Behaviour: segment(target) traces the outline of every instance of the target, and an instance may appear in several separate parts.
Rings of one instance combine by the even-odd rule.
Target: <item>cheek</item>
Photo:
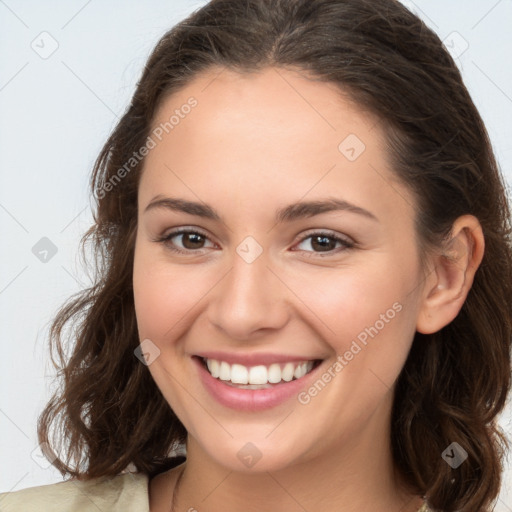
[[[410,285],[413,281],[411,270],[397,263],[391,263],[382,257],[381,261],[368,262],[363,265],[354,265],[349,267],[327,268],[320,271],[301,273],[300,278],[290,273],[287,280],[296,294],[315,315],[317,323],[336,349],[346,350],[347,341],[359,337],[364,342],[366,329],[374,326],[380,331],[386,329],[402,316],[405,302],[409,300]]]
[[[180,272],[176,267],[172,268],[160,259],[154,257],[146,247],[136,245],[133,276],[133,285],[135,308],[140,338],[149,338],[159,345],[163,337],[169,330],[173,330],[180,320],[185,317],[186,313],[193,305],[195,298],[194,288],[187,284],[184,273]]]
[[[346,404],[351,403],[353,411],[361,410],[359,404],[365,403],[371,409],[370,404],[376,404],[393,385],[404,364],[415,333],[416,315],[414,284],[416,278],[414,262],[385,256],[350,268],[328,269],[315,275],[305,274],[295,281],[297,295],[302,298],[309,309],[315,313],[315,330],[321,333],[324,340],[335,355],[324,377],[333,381],[333,395],[326,394],[321,400],[340,399]],[[335,402],[328,407],[337,407]]]
[[[203,307],[207,299],[208,294],[218,281],[218,273],[207,267],[201,268],[194,264],[174,265],[170,264],[164,252],[158,252],[152,247],[143,244],[136,246],[134,263],[133,280],[134,299],[139,335],[141,339],[149,338],[163,350],[170,347],[169,340],[179,339],[190,328],[190,324]]]

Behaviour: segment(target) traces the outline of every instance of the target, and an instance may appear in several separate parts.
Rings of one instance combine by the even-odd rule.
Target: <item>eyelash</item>
[[[310,238],[320,237],[332,239],[337,243],[340,242],[343,247],[339,247],[330,251],[323,252],[311,251],[301,251],[303,252],[313,254],[319,257],[327,257],[341,252],[340,249],[344,251],[351,249],[355,246],[355,243],[346,240],[329,231],[319,231],[310,233],[299,240],[296,245],[298,245]],[[187,229],[181,228],[162,237],[157,238],[154,242],[163,243],[170,251],[180,254],[187,254],[198,253],[201,249],[196,250],[190,249],[183,250],[174,246],[169,242],[175,237],[184,234],[190,234],[199,235],[209,240],[208,236],[204,233],[195,229]]]

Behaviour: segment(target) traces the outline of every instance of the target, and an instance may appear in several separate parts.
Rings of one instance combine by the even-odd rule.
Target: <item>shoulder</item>
[[[30,512],[69,512],[78,511],[82,512],[104,510],[124,512],[136,511],[149,512],[148,477],[145,473],[124,473],[113,477],[104,477],[87,480],[68,480],[63,482],[41,486],[33,487],[12,492],[0,493],[0,511],[5,512],[17,511]]]

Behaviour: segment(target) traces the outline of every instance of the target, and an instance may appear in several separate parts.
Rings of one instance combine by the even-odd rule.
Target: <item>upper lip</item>
[[[240,364],[248,367],[261,365],[268,366],[274,363],[314,361],[321,359],[322,358],[302,355],[293,355],[270,353],[243,353],[212,351],[193,354],[197,357],[207,359],[213,359],[219,361],[223,361],[229,364]]]

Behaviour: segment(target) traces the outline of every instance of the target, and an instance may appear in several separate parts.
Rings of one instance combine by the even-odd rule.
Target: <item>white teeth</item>
[[[213,377],[218,378],[220,374],[220,366],[218,361],[208,359],[207,362],[208,369]]]
[[[283,380],[287,382],[291,381],[293,378],[295,367],[293,363],[287,363],[283,369],[282,372],[282,376],[281,374],[282,380]]]
[[[229,364],[225,362],[221,362],[220,364],[219,377],[221,380],[228,381],[231,379],[231,368]]]
[[[248,370],[245,366],[238,364],[233,364],[231,367],[231,379],[230,379],[232,383],[241,384],[249,384],[249,374]]]
[[[268,382],[271,383],[279,383],[281,380],[281,370],[280,365],[275,363],[276,364],[271,364],[268,369]]]
[[[248,382],[251,384],[267,384],[268,380],[268,372],[266,367],[262,365],[259,366],[251,367],[249,371],[249,377]]]
[[[309,363],[302,363],[295,368],[294,375],[295,378],[298,379],[302,377],[307,374],[308,370],[307,369],[307,364]]]
[[[223,381],[246,386],[249,390],[251,385],[258,386],[267,386],[269,384],[276,384],[282,381],[289,382],[303,377],[313,369],[313,361],[308,361],[296,363],[288,362],[281,368],[281,364],[275,363],[268,366],[260,365],[249,368],[240,364],[235,364],[231,365],[226,362],[212,359],[206,359],[206,364],[209,371],[214,378],[218,378]]]

